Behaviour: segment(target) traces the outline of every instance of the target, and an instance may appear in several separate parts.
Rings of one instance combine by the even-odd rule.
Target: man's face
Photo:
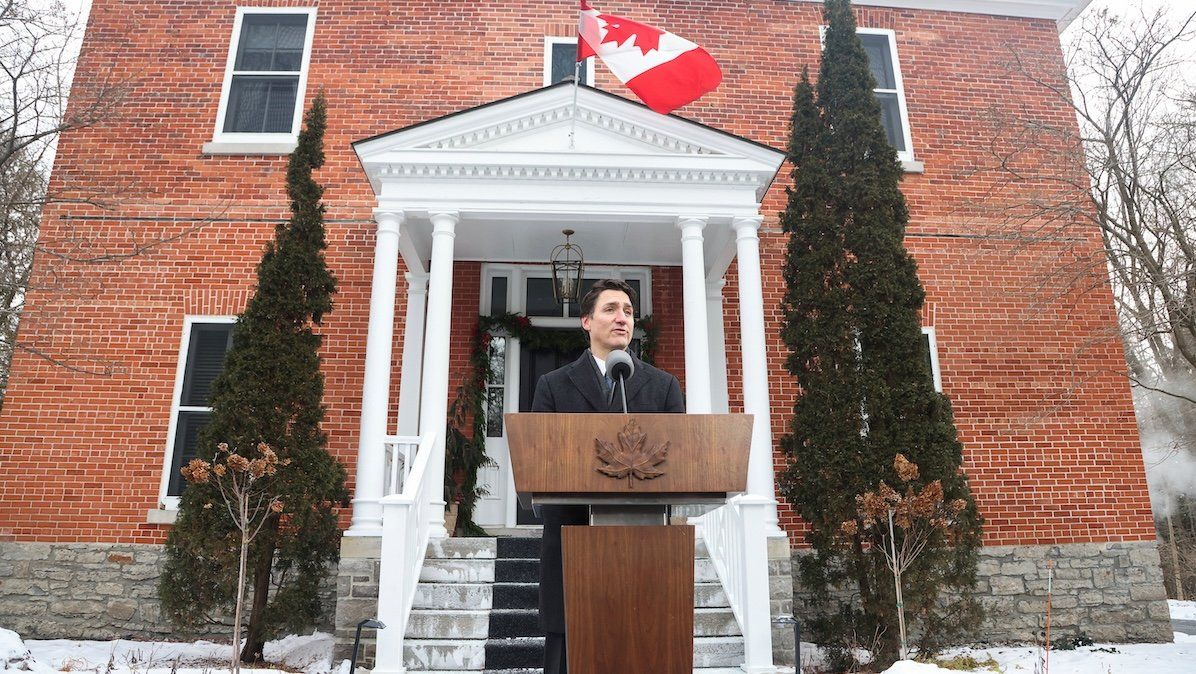
[[[582,327],[589,333],[591,349],[596,355],[603,357],[613,350],[627,348],[631,341],[634,325],[633,305],[628,295],[624,291],[607,289],[599,295],[592,314],[582,317]]]

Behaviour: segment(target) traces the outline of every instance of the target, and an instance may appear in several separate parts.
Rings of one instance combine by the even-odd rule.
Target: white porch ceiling
[[[561,229],[573,229],[589,263],[680,265],[680,234],[675,225],[678,216],[706,216],[705,246],[708,271],[729,264],[734,244],[730,228],[733,218],[759,215],[760,202],[783,159],[782,152],[673,115],[660,115],[620,97],[582,86],[575,94],[572,85],[559,84],[354,143],[354,147],[378,197],[378,209],[403,213],[401,251],[412,268],[426,268],[430,247],[430,213],[447,210],[460,213],[455,242],[455,259],[546,263],[553,246],[562,241]]]

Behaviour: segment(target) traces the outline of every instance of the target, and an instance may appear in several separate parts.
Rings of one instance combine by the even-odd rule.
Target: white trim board
[[[1060,32],[1090,4],[1093,0],[860,0],[852,4],[859,6],[867,6],[977,14],[1028,18],[1051,19],[1055,21]],[[787,0],[791,2],[817,3],[821,4],[824,0]]]

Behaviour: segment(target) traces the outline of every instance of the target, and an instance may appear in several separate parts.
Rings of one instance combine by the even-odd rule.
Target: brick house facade
[[[41,253],[36,262],[11,379],[0,422],[0,561],[0,622],[30,637],[161,632],[153,593],[154,559],[168,529],[172,456],[188,415],[203,411],[185,400],[195,323],[219,323],[243,309],[262,247],[288,211],[283,188],[289,132],[268,103],[257,138],[234,130],[261,90],[236,79],[256,70],[230,58],[230,48],[254,26],[234,2],[94,0],[76,80],[76,104],[105,80],[127,86],[110,121],[62,135],[51,188],[78,198],[45,209],[42,244],[78,257],[116,253],[113,259],[86,264]],[[1001,223],[991,204],[1046,185],[1006,186],[992,168],[995,118],[1014,111],[1042,123],[1075,124],[1067,108],[1009,68],[1011,50],[1050,65],[1062,84],[1059,29],[1085,2],[879,1],[856,8],[859,26],[883,39],[878,48],[894,62],[894,138],[906,147],[904,191],[912,215],[906,241],[928,292],[924,319],[943,391],[951,398],[969,475],[986,525],[981,591],[990,606],[990,637],[1025,640],[1034,633],[1048,557],[1059,563],[1055,623],[1111,639],[1169,639],[1153,523],[1132,404],[1110,291],[1104,281],[1044,298],[1039,280],[1050,261],[1100,251],[1099,232],[1083,232],[1081,245],[1036,241],[1028,245],[990,234]],[[329,264],[340,281],[334,309],[323,325],[329,449],[353,471],[358,450],[377,200],[350,143],[540,88],[555,37],[572,35],[576,13],[572,3],[529,0],[508,3],[255,0],[240,7],[307,9],[302,43],[276,38],[272,93],[308,101],[318,88],[328,96],[327,164],[317,177],[326,188]],[[794,0],[701,1],[602,5],[693,39],[714,54],[725,72],[720,89],[678,112],[685,118],[775,149],[784,146],[794,83],[803,65],[817,72],[821,4]],[[797,391],[784,371],[785,349],[779,337],[784,241],[777,223],[788,176],[783,168],[759,208],[773,439],[783,435]],[[474,320],[488,300],[488,264],[543,265],[552,246],[544,242],[544,258],[462,259],[454,267],[449,391],[464,374]],[[685,379],[680,266],[639,264],[664,341],[657,364]],[[724,306],[728,407],[741,407],[739,318],[729,301]],[[795,554],[801,554],[802,524],[783,501],[778,518]],[[400,278],[394,320],[396,354],[406,325],[406,283]],[[626,91],[598,66],[594,85],[621,96]],[[391,401],[399,401],[402,372],[396,357],[390,379]],[[723,293],[734,298],[738,282],[731,266]],[[105,209],[85,202],[96,192],[111,203]],[[60,595],[69,587],[84,588],[67,602]],[[118,256],[152,242],[140,255]]]

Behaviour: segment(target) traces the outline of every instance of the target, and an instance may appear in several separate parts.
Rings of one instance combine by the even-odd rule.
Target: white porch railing
[[[429,468],[438,465],[431,457],[437,433],[430,433],[420,438],[413,462],[409,452],[412,438],[387,438],[387,490],[380,502],[383,508],[383,531],[379,574],[378,619],[387,626],[377,633],[376,663],[373,671],[377,674],[404,674],[403,653],[404,637],[429,539],[430,503],[438,497],[443,487],[442,475],[429,475]],[[389,488],[401,486],[401,491],[393,492]]]
[[[411,472],[413,462],[421,439],[415,436],[387,436],[384,441],[384,475],[382,495],[387,496],[402,493],[403,487],[406,483]]]
[[[730,499],[727,504],[702,516],[700,529],[714,567],[728,597],[731,607],[744,635],[745,645],[745,661],[742,667],[743,671],[758,674],[777,672],[772,660],[772,650],[766,521],[771,501],[765,498],[742,495]]]

